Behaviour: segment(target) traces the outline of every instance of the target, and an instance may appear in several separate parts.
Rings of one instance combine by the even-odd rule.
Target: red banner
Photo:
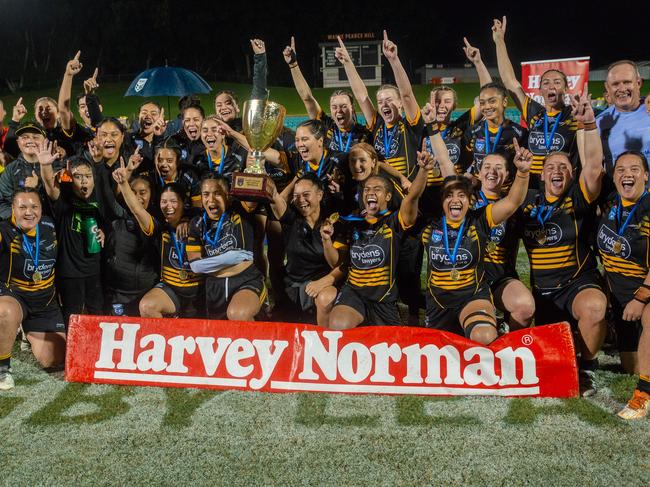
[[[578,394],[577,371],[571,330],[567,324],[541,326],[504,335],[487,347],[454,334],[416,327],[364,327],[342,332],[302,324],[118,317],[74,316],[69,327],[65,377],[68,381],[118,384],[253,390],[273,392],[303,391],[370,394],[474,395],[553,397],[572,397]]]
[[[589,57],[573,58],[526,62],[522,62],[522,87],[524,92],[530,97],[542,104],[544,104],[543,98],[540,94],[541,75],[549,69],[556,69],[564,73],[567,77],[568,85],[565,103],[569,104],[569,96],[575,94],[581,94],[588,89],[589,69]]]

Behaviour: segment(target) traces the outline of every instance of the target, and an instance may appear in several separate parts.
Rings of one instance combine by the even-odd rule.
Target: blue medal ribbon
[[[504,124],[500,125],[493,144],[491,148],[490,143],[490,134],[487,121],[486,120],[484,127],[485,144],[486,144],[485,151],[486,149],[485,155],[489,154],[494,153],[496,149],[501,136],[502,135],[503,125]]]
[[[218,170],[218,174],[222,175],[225,156],[225,147],[222,143],[221,152],[221,156]],[[209,150],[206,150],[207,156],[208,157],[209,171],[212,172],[213,168],[213,162]]]
[[[340,219],[347,221],[365,221],[366,219],[367,218],[355,215],[348,215],[346,216],[340,216]],[[385,209],[378,212],[377,216],[385,216],[390,211],[387,209]]]
[[[555,121],[551,131],[550,137],[548,131],[548,116],[546,110],[544,113],[544,128],[545,146],[547,151],[550,151],[550,147],[552,146],[553,139],[561,119],[561,112],[559,112],[555,119]]]
[[[35,242],[34,246],[31,245],[27,236],[24,232],[22,235],[22,246],[24,251],[28,253],[34,264],[35,271],[37,271],[38,265],[40,258],[40,233],[38,223],[35,229]]]
[[[352,138],[352,131],[348,132],[347,143],[346,141],[345,148],[343,148],[343,140],[342,133],[337,126],[336,131],[336,135],[337,137],[339,150],[340,150],[347,153],[349,150]]]
[[[324,151],[323,154],[319,163],[319,165],[317,173],[317,177],[320,178],[321,176],[322,170],[324,166],[325,155]],[[307,173],[313,172],[312,170],[309,162],[303,160],[306,170]]]
[[[453,252],[450,253],[448,237],[446,217],[444,215],[442,221],[443,237],[445,252],[447,256],[448,256],[453,268],[456,264],[457,253],[462,239],[464,234],[464,230],[467,219],[464,219],[458,231],[458,234],[454,245]]]
[[[481,189],[478,194],[479,198],[479,202],[477,202],[476,208],[481,208],[491,203],[484,193]]]
[[[206,230],[204,234],[204,239],[210,246],[215,247],[219,240],[222,229],[227,213],[228,212],[223,212],[218,222],[217,229],[214,238],[209,238],[209,230]],[[207,216],[204,212],[203,217],[205,226],[207,227]]]
[[[170,231],[171,240],[175,249],[178,261],[181,269],[184,267],[184,263],[185,261],[184,257],[185,245],[184,243],[179,243],[176,237],[176,231]]]
[[[556,207],[559,200],[553,204],[549,206],[545,205],[539,205],[537,214],[536,218],[541,227],[544,228],[546,222],[551,216]]]
[[[618,237],[622,237],[629,223],[639,204],[648,193],[644,191],[643,195],[639,198],[630,211],[627,216],[624,223],[621,226],[622,214],[622,208],[623,210],[622,200],[620,195],[617,196],[618,200],[617,213],[616,211],[617,224],[618,228],[617,233]]]
[[[390,138],[388,135],[388,130],[385,124],[383,127],[383,139],[384,151],[384,155],[387,159],[389,157],[390,149],[393,140],[398,127],[397,123],[391,130]]]

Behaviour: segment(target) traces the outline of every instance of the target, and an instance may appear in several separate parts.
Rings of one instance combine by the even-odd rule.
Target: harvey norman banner
[[[544,104],[543,98],[540,93],[541,76],[548,70],[553,69],[559,70],[566,75],[568,84],[565,97],[565,103],[569,105],[569,95],[582,94],[588,89],[589,69],[589,57],[577,57],[572,58],[538,61],[522,62],[522,87],[526,95],[534,99],[540,103]]]
[[[273,392],[303,391],[370,394],[475,395],[567,397],[577,396],[578,388],[575,355],[570,328],[567,324],[549,325],[507,334],[487,347],[453,334],[421,328],[403,327],[364,327],[344,332],[327,330],[315,326],[298,324],[120,317],[74,316],[69,327],[66,375],[67,381],[159,386],[254,390]]]

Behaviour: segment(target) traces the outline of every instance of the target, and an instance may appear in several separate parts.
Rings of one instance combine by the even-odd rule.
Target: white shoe
[[[0,390],[9,390],[15,387],[13,378],[10,367],[5,365],[0,367]]]

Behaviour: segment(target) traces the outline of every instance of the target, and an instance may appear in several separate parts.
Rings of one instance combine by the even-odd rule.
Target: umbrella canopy
[[[159,96],[172,96],[181,97],[187,95],[198,93],[209,93],[212,89],[206,81],[199,75],[193,71],[187,69],[176,67],[156,67],[142,72],[135,78],[123,96],[140,96],[144,97]]]

